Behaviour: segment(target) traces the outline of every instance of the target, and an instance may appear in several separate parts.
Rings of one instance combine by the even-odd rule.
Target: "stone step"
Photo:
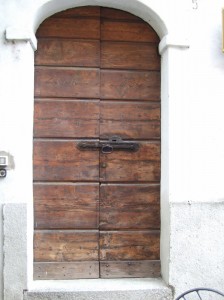
[[[171,289],[164,284],[162,280],[158,279],[107,279],[105,280],[83,280],[58,282],[48,281],[42,281],[36,282],[35,286],[28,291],[24,291],[24,300],[95,300],[173,300]]]

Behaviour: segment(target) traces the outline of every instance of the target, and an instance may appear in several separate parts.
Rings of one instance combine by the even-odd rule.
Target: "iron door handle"
[[[101,149],[101,152],[107,154],[111,153],[114,151],[121,151],[136,152],[139,148],[139,144],[135,142],[129,142],[123,141],[121,137],[117,136],[113,136],[107,141],[103,142],[85,141],[79,142],[77,146],[79,150],[85,150],[94,151],[100,149]]]

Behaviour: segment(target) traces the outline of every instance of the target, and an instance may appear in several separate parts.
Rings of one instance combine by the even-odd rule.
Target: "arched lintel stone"
[[[63,10],[75,7],[86,6],[101,6],[113,8],[123,10],[135,15],[145,20],[148,24],[152,26],[159,36],[161,38],[168,33],[167,28],[163,19],[160,15],[156,10],[155,0],[148,1],[142,0],[131,0],[127,1],[115,0],[68,0],[60,1],[52,0],[48,0],[37,8],[35,13],[33,26],[34,32],[44,20],[51,15]],[[152,4],[149,3],[152,2]]]
[[[159,48],[160,55],[169,47],[189,48],[189,44],[184,35],[177,34],[173,31],[170,35],[170,30],[161,10],[154,0],[131,0],[127,1],[113,0],[66,0],[62,1],[52,0],[44,0],[30,9],[31,16],[30,17],[30,21],[23,26],[21,26],[22,22],[18,27],[14,25],[8,27],[5,31],[5,38],[9,41],[21,41],[30,42],[33,50],[37,50],[37,41],[35,35],[36,30],[43,21],[50,16],[56,13],[70,8],[84,6],[104,6],[123,10],[133,14],[139,17],[148,23],[157,33],[161,40]]]

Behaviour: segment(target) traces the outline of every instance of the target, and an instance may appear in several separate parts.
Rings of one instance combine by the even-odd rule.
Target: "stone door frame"
[[[42,0],[27,6],[28,21],[21,19],[18,25],[18,17],[8,21],[9,26],[5,29],[5,38],[7,42],[8,50],[14,58],[9,67],[19,76],[23,73],[23,78],[19,79],[19,83],[15,87],[22,108],[27,107],[23,117],[24,126],[27,130],[22,138],[21,145],[26,160],[25,167],[18,153],[15,160],[22,171],[23,178],[20,197],[16,203],[5,204],[3,212],[4,216],[4,292],[4,299],[23,299],[22,291],[36,287],[40,289],[43,283],[34,282],[32,278],[33,249],[33,228],[32,171],[33,164],[32,153],[33,100],[34,96],[33,80],[34,74],[34,51],[37,47],[35,32],[42,21],[51,15],[62,10],[85,5],[96,5],[110,7],[127,11],[138,16],[150,24],[158,34],[160,38],[159,51],[161,55],[161,106],[162,110],[161,123],[161,160],[162,164],[161,173],[161,266],[162,278],[168,286],[170,282],[170,240],[172,236],[170,229],[171,218],[170,213],[170,205],[179,197],[186,179],[186,175],[181,169],[183,146],[179,140],[181,117],[176,115],[181,109],[177,102],[183,94],[185,80],[184,75],[184,62],[188,52],[189,44],[186,37],[185,28],[186,10],[179,7],[175,8],[177,12],[172,20],[164,7],[155,0],[132,0],[128,1],[112,0],[67,0],[63,1],[49,0]],[[126,288],[132,285],[131,280],[126,280]],[[51,288],[58,286],[57,282],[51,284]],[[19,178],[15,173],[13,180]],[[23,196],[23,187],[27,189]],[[97,284],[100,291],[101,283]],[[18,256],[14,255],[16,249]],[[22,259],[17,259],[20,254]]]

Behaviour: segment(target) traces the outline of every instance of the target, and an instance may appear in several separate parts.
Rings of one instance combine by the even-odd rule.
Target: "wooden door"
[[[37,32],[38,42],[38,50],[35,57],[35,100],[34,125],[34,279],[110,278],[131,277],[158,277],[160,273],[159,253],[160,231],[160,208],[159,201],[160,179],[160,60],[157,50],[159,39],[153,29],[143,21],[135,16],[118,10],[96,7],[85,7],[68,10],[57,14],[43,22]],[[96,142],[105,141],[115,135],[120,137],[126,142],[130,141],[140,144],[137,152],[115,151],[107,155],[99,150],[82,151],[76,146],[82,141]]]

